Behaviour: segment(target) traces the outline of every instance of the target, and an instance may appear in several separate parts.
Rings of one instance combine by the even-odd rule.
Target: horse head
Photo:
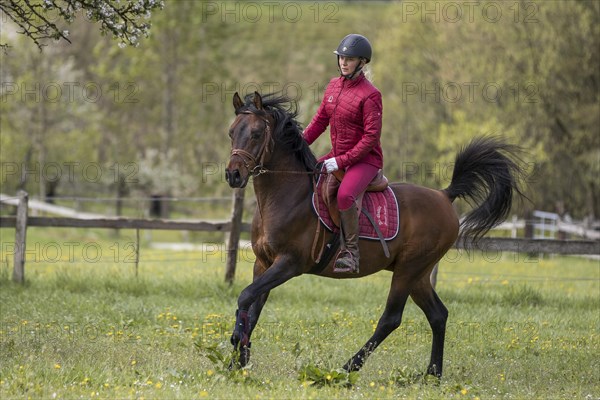
[[[264,164],[268,159],[273,149],[273,139],[272,135],[273,119],[263,106],[262,97],[258,92],[254,92],[253,98],[244,103],[236,91],[233,101],[236,117],[229,129],[229,135],[232,147],[230,159],[226,171],[226,180],[232,188],[243,188],[248,183],[250,176],[259,174]]]

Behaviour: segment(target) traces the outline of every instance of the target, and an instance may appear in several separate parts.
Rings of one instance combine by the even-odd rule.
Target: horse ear
[[[240,109],[240,108],[244,106],[244,104],[237,91],[234,95],[233,100],[233,104],[234,108],[236,111]]]
[[[261,110],[263,109],[262,98],[260,94],[256,91],[254,93],[254,97],[253,102],[256,108],[256,109]]]

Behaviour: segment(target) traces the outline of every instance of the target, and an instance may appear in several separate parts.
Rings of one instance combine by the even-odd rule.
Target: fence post
[[[17,197],[19,197],[19,201],[17,207],[17,211],[15,227],[15,247],[14,260],[13,281],[20,284],[24,284],[24,270],[26,250],[26,236],[28,213],[28,193],[20,189],[17,193]]]
[[[232,285],[234,279],[236,267],[238,249],[241,230],[244,201],[244,188],[235,188],[233,196],[233,207],[231,223],[231,228],[228,236],[226,254],[227,252],[226,266],[225,281]]]

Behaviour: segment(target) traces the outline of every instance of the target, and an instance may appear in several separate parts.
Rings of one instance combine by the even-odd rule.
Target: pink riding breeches
[[[338,208],[342,211],[346,210],[355,205],[356,200],[378,173],[379,168],[366,163],[359,163],[351,166],[346,169],[344,177],[339,187],[337,195]]]

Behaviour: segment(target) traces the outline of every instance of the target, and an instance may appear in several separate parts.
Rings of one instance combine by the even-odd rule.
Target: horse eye
[[[263,131],[259,129],[252,129],[251,131],[251,135],[253,139],[259,138]]]
[[[228,136],[231,138],[233,138],[233,133],[234,133],[232,129],[230,129],[228,133]]]

